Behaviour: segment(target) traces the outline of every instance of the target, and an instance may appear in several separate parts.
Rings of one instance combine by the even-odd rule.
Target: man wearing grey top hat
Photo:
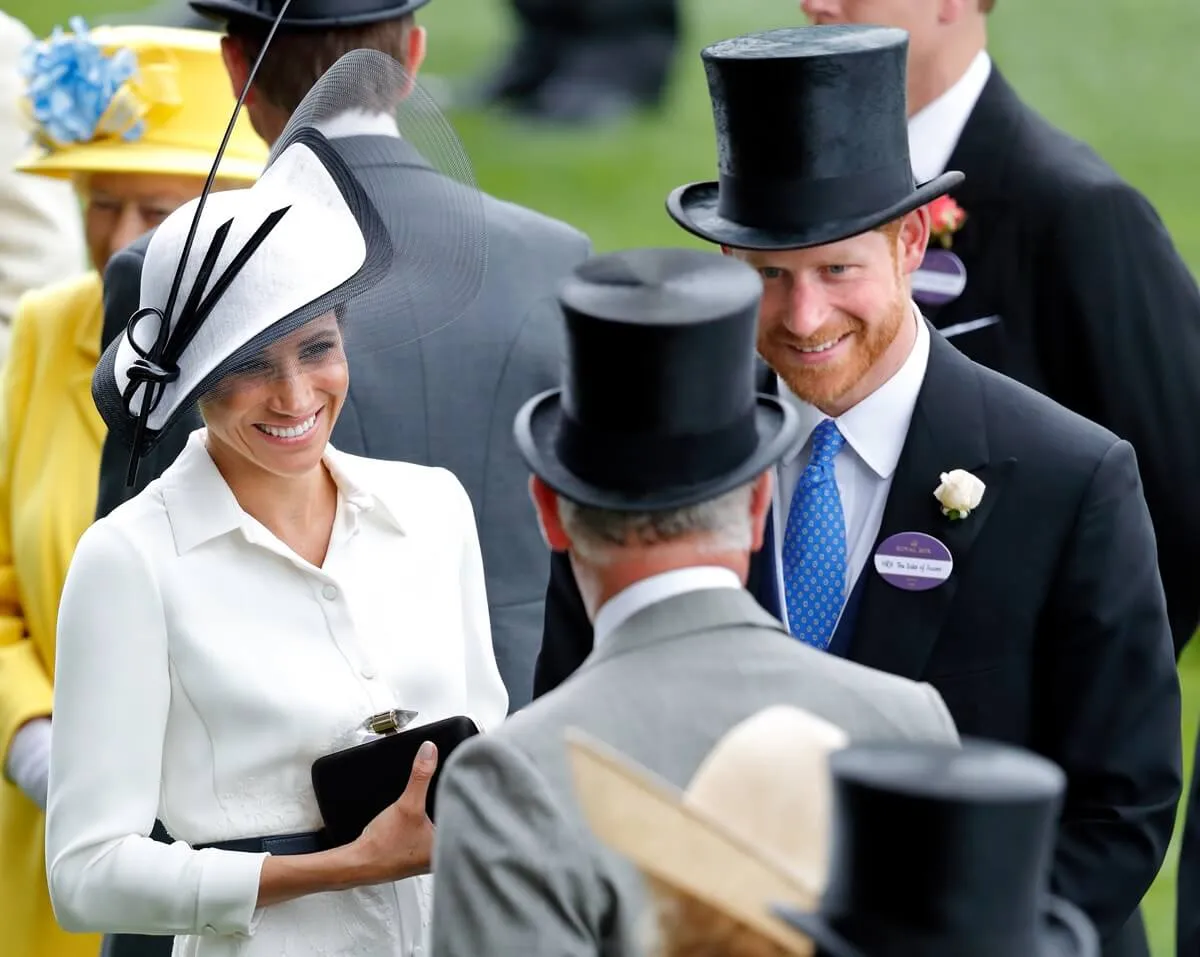
[[[765,283],[757,349],[769,365],[759,387],[779,395],[802,417],[801,439],[783,456],[768,542],[750,569],[750,590],[801,641],[840,657],[938,687],[962,734],[1028,747],[1062,766],[1068,778],[1051,886],[1094,920],[1108,957],[1140,952],[1123,930],[1165,858],[1181,786],[1180,693],[1154,538],[1133,449],[1115,435],[967,358],[929,326],[912,303],[910,277],[923,260],[931,229],[927,204],[962,181],[955,171],[915,185],[909,160],[905,105],[906,33],[883,27],[832,26],[773,31],[719,43],[703,52],[720,140],[720,180],[683,186],[671,193],[667,210],[682,227],[755,267]],[[550,690],[591,652],[592,634],[565,556],[554,557],[538,686]]]
[[[494,954],[540,957],[636,953],[644,899],[636,875],[587,834],[573,789],[562,732],[572,725],[629,754],[671,783],[685,785],[719,737],[768,705],[795,705],[843,729],[851,740],[911,740],[956,745],[958,737],[939,696],[928,686],[867,669],[794,642],[743,588],[752,551],[761,546],[771,497],[771,465],[796,441],[796,412],[776,397],[756,394],[754,342],[761,281],[751,267],[713,253],[685,250],[637,250],[590,260],[565,284],[562,299],[567,325],[567,370],[562,386],[527,402],[515,424],[517,442],[534,476],[531,487],[546,542],[567,552],[597,638],[598,651],[562,688],[454,751],[439,787],[432,944],[435,957]]]

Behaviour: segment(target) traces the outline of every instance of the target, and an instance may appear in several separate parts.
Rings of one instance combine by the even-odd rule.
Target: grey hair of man
[[[681,508],[652,512],[616,511],[581,505],[560,495],[557,500],[560,519],[578,557],[595,566],[610,565],[627,549],[651,547],[687,540],[701,553],[749,552],[753,543],[753,524],[751,505],[754,483],[748,483],[710,500]]]

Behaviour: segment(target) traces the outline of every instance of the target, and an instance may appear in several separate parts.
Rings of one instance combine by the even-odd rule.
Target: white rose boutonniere
[[[961,469],[955,469],[947,473],[941,473],[939,486],[935,490],[933,494],[941,505],[943,514],[952,520],[965,519],[980,504],[986,489],[985,483],[971,473]]]

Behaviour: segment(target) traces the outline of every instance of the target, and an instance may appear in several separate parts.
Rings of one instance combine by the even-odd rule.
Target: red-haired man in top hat
[[[816,24],[858,23],[900,27],[910,34],[908,69],[908,128],[914,174],[928,180],[948,168],[962,171],[967,179],[950,192],[957,209],[917,278],[914,293],[926,317],[966,355],[1039,391],[1128,440],[1136,452],[1155,529],[1160,567],[1177,654],[1200,624],[1200,446],[1193,437],[1200,408],[1200,290],[1153,206],[1088,146],[1054,126],[1022,100],[987,53],[988,24],[997,0],[801,0],[801,9]]]
[[[872,667],[931,683],[941,691],[962,734],[1027,746],[1061,765],[1069,778],[1053,872],[1053,889],[1088,912],[1106,944],[1117,941],[1160,867],[1171,834],[1181,781],[1179,685],[1153,534],[1133,450],[1115,435],[962,355],[921,316],[912,301],[911,277],[923,261],[930,236],[929,204],[963,180],[956,171],[914,184],[905,115],[906,33],[889,27],[829,26],[774,31],[720,42],[703,53],[718,128],[720,179],[678,188],[668,198],[668,211],[681,226],[758,269],[765,287],[758,337],[765,387],[774,389],[799,411],[803,435],[781,464],[771,532],[750,573],[751,589],[800,641]],[[591,649],[591,630],[563,555],[554,558],[538,684],[544,693],[577,667]]]

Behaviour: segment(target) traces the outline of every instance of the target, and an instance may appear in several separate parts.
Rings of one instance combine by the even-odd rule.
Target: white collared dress
[[[431,878],[319,895],[256,910],[262,855],[190,847],[241,838],[317,830],[321,825],[309,771],[315,758],[340,748],[367,716],[396,707],[419,712],[415,725],[469,713],[487,730],[504,720],[508,701],[493,656],[481,556],[471,504],[458,479],[443,469],[357,458],[328,449],[325,460],[340,490],[335,524],[324,567],[313,567],[242,510],[205,450],[202,429],[163,476],[84,534],[69,570],[60,609],[46,861],[59,923],[72,930],[176,935],[176,957],[319,957],[422,954]],[[157,816],[178,843],[164,846],[148,837]]]

